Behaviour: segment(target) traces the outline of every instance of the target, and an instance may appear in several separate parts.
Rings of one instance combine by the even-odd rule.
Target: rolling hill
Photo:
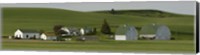
[[[115,10],[107,11],[109,10],[99,11],[92,11],[95,13],[99,13],[112,14],[113,11],[115,15],[131,15],[136,16],[149,17],[162,17],[160,18],[169,17],[181,17],[188,16],[192,16],[192,15],[178,14],[168,12],[157,10],[152,10],[148,9],[150,10]]]
[[[150,24],[153,23],[164,24],[168,26],[171,30],[173,34],[173,35],[176,39],[185,40],[191,40],[193,39],[194,25],[194,16],[188,15],[174,14],[160,11],[154,10],[133,10],[121,11],[117,12],[117,15],[113,15],[109,13],[107,12],[109,11],[102,12],[104,11],[92,12],[83,12],[67,10],[50,8],[32,8],[8,7],[4,7],[3,9],[2,7],[3,14],[3,34],[4,36],[13,35],[14,31],[18,28],[27,29],[34,29],[48,31],[53,31],[53,26],[56,25],[64,25],[68,27],[83,27],[88,26],[93,27],[97,27],[97,30],[99,30],[103,22],[103,19],[107,19],[107,20],[110,25],[113,32],[114,32],[117,27],[117,26],[125,24],[133,25],[139,28],[140,28],[144,25]]]

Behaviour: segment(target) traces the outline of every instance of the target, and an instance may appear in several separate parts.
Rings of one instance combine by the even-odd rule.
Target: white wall
[[[115,35],[115,40],[126,40],[126,36],[124,35]]]
[[[48,36],[46,40],[56,40],[58,38],[55,36]]]
[[[84,35],[85,33],[84,29],[82,28],[80,29],[81,35]]]
[[[19,29],[14,33],[14,37],[23,38],[23,34]]]
[[[141,34],[139,37],[151,38],[155,37],[157,35],[153,34]]]
[[[42,40],[46,40],[47,38],[47,37],[44,33],[43,34],[42,33],[40,37]]]
[[[53,40],[57,38],[56,36],[48,36],[43,33],[40,37],[42,40]]]
[[[36,39],[39,39],[40,37],[39,33],[23,33],[23,38],[27,38],[26,36],[28,35],[28,38],[35,37],[34,36],[35,34]]]

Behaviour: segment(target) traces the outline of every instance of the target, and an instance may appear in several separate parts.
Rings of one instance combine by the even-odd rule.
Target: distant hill
[[[144,16],[144,14],[148,14],[151,16],[155,16],[152,14],[160,12],[158,11],[154,11],[148,10],[144,11],[141,10],[137,11],[131,10],[131,12],[127,11],[117,11],[117,15],[113,15],[109,13],[107,12],[109,11],[102,12],[104,11],[96,12],[83,12],[67,10],[62,9],[46,8],[31,8],[13,7],[3,7],[2,11],[3,17],[2,21],[3,28],[2,26],[3,34],[4,36],[13,35],[17,28],[26,29],[34,29],[48,31],[53,31],[53,26],[56,25],[64,25],[68,27],[85,27],[87,26],[92,27],[96,27],[97,29],[97,31],[99,31],[103,22],[103,19],[107,19],[107,21],[111,27],[112,31],[114,32],[116,28],[120,25],[127,24],[137,27],[138,29],[143,26],[149,24],[155,23],[159,24],[163,24],[169,26],[169,27],[173,33],[173,35],[182,36],[180,37],[176,37],[179,39],[193,39],[194,25],[194,16],[190,16],[174,15],[170,13],[161,12],[162,14],[171,15],[171,16],[166,17],[163,19],[159,19],[164,17],[148,17]],[[176,35],[178,34],[182,34],[183,32],[183,36],[181,35]],[[184,35],[188,34],[187,35],[187,36]]]
[[[191,15],[177,14],[163,11],[157,10],[114,10],[114,14],[117,15],[130,15],[137,16],[150,17],[180,17],[187,16],[191,16]],[[106,10],[104,11],[93,11],[96,13],[104,13],[111,14],[111,9],[110,11]]]

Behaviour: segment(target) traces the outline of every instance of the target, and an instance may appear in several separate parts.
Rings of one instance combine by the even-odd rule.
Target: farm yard
[[[155,10],[135,10],[119,11],[119,14],[115,14],[115,15],[107,13],[110,11],[85,12],[74,11],[68,10],[59,9],[47,8],[17,8],[15,7],[11,8],[7,8],[5,7],[2,9],[3,13],[3,36],[12,36],[16,30],[17,29],[19,28],[24,29],[34,29],[43,30],[47,32],[53,32],[53,26],[58,24],[67,26],[68,27],[83,27],[87,26],[92,27],[96,27],[97,29],[97,33],[96,35],[101,39],[97,41],[87,41],[83,42],[79,41],[53,41],[31,40],[20,40],[8,39],[7,37],[3,37],[3,44],[2,42],[3,47],[2,49],[6,50],[10,49],[19,50],[44,50],[73,51],[110,51],[119,52],[117,51],[124,52],[155,52],[188,52],[192,53],[195,52],[194,35],[194,16],[190,15],[176,14],[166,12]],[[153,23],[164,24],[168,26],[172,34],[172,37],[176,39],[174,40],[145,40],[123,41],[118,41],[106,39],[107,35],[100,33],[100,29],[103,22],[103,19],[107,19],[108,24],[109,23],[112,32],[115,32],[118,26],[121,25],[128,24],[136,27],[137,30],[140,34],[140,30],[142,26]],[[142,14],[144,15],[139,15]]]

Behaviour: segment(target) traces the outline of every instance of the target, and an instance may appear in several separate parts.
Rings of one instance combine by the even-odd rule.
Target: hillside
[[[173,34],[173,37],[175,37],[178,39],[184,39],[189,40],[193,39],[193,35],[194,17],[192,16],[186,16],[180,15],[170,14],[170,16],[163,18],[165,19],[160,19],[164,17],[156,17],[158,16],[152,17],[146,17],[142,15],[145,14],[149,14],[149,15],[153,13],[153,11],[150,12],[142,11],[134,13],[127,13],[128,11],[125,12],[129,15],[124,15],[125,14],[124,12],[121,12],[117,15],[113,15],[109,13],[88,12],[83,12],[67,10],[60,9],[46,8],[27,8],[5,7],[2,9],[3,13],[3,34],[4,36],[13,35],[14,31],[18,28],[25,29],[34,29],[48,31],[53,31],[53,26],[56,25],[61,25],[77,27],[84,27],[86,26],[97,27],[97,30],[99,30],[103,21],[103,19],[107,19],[108,22],[111,26],[113,33],[117,27],[117,26],[125,24],[129,24],[139,28],[145,25],[153,23],[165,24],[166,25],[170,28]],[[135,15],[130,15],[133,14]],[[155,12],[156,14],[156,11]]]
[[[160,18],[169,17],[180,17],[187,16],[191,16],[191,15],[177,14],[172,13],[158,10],[113,10],[114,14],[117,15],[130,15],[137,16],[150,17],[162,17]],[[111,11],[106,10],[104,11],[94,11],[94,13],[102,13],[111,14]]]

